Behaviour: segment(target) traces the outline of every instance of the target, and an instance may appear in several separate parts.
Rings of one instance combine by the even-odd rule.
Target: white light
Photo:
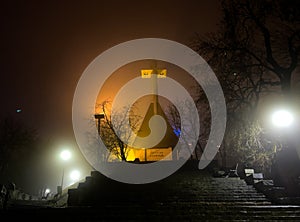
[[[66,161],[67,159],[68,161],[71,157],[71,152],[67,150],[65,150],[61,152],[60,155],[61,158]]]
[[[280,111],[276,111],[272,116],[272,123],[277,127],[289,127],[293,122],[294,118],[292,114],[288,111],[284,110],[278,110]]]
[[[80,172],[77,170],[73,170],[70,174],[70,178],[74,181],[78,181],[80,177]]]
[[[52,191],[48,188],[45,190],[45,193],[46,195]]]

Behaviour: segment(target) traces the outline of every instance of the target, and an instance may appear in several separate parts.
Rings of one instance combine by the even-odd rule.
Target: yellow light
[[[155,70],[151,69],[142,69],[141,72],[142,78],[151,78],[152,73],[153,74],[156,74],[158,78],[166,78],[167,74],[167,69],[159,69]]]
[[[142,78],[151,78],[151,75],[153,71],[153,69],[142,69],[141,72]]]
[[[160,78],[166,78],[167,74],[167,69],[158,69],[157,72],[157,77]]]

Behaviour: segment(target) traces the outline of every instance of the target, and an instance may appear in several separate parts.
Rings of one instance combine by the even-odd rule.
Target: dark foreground
[[[16,204],[7,209],[1,211],[1,217],[6,220],[53,221],[206,221],[214,221],[218,220],[227,221],[255,221],[270,220],[282,221],[286,220],[295,221],[300,221],[300,206],[292,205],[276,205],[271,203],[264,195],[260,193],[251,185],[247,185],[244,180],[238,178],[215,178],[207,171],[199,171],[196,166],[191,165],[186,169],[181,170],[168,178],[155,183],[143,185],[131,185],[119,183],[106,179],[101,176],[91,184],[91,182],[81,184],[81,195],[73,196],[73,200],[69,200],[67,206],[63,207],[44,206],[37,204],[33,205]]]

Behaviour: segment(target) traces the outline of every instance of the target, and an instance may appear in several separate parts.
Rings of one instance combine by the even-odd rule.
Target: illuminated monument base
[[[137,133],[137,136],[142,137],[147,137],[150,133],[150,129],[148,124],[151,118],[155,114],[159,115],[165,119],[167,126],[167,128],[165,136],[158,144],[153,147],[149,148],[144,148],[140,146],[135,141],[134,146],[141,148],[136,148],[128,147],[126,153],[127,151],[127,161],[148,162],[163,160],[178,160],[178,154],[172,154],[173,149],[176,145],[178,141],[178,137],[174,133],[173,129],[169,123],[166,116],[161,107],[159,103],[157,102],[156,110],[154,110],[154,103],[151,103],[148,109],[140,128]],[[115,161],[119,160],[115,155],[111,155],[108,161]]]
[[[173,160],[177,159],[177,155],[172,154],[172,150],[176,145],[178,141],[178,138],[173,131],[173,129],[170,124],[157,99],[156,98],[157,104],[156,108],[153,103],[151,103],[139,130],[138,129],[137,135],[140,137],[147,137],[150,133],[150,129],[148,124],[150,120],[153,115],[159,115],[165,119],[167,126],[165,137],[155,146],[150,148],[143,148],[139,149],[135,148],[130,148],[128,157],[127,161],[133,161],[137,159],[140,161],[158,161],[163,159],[166,160]],[[140,147],[139,144],[134,143],[135,147]]]
[[[163,159],[164,160],[172,160],[172,147],[167,147],[169,148],[150,148],[144,149],[146,148],[141,149],[135,148],[130,148],[128,153],[127,160],[128,161],[135,161],[137,160],[143,162],[150,161],[159,161]]]

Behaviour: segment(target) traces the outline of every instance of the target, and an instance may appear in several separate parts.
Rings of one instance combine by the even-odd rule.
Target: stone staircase
[[[90,177],[87,177],[85,182],[79,184],[78,189],[69,189],[68,209],[77,212],[77,219],[81,218],[84,220],[88,218],[100,219],[105,221],[118,220],[142,221],[147,220],[155,221],[159,220],[172,221],[193,221],[206,220],[213,221],[217,220],[228,221],[240,220],[244,221],[273,220],[289,220],[300,221],[300,206],[284,205],[276,205],[271,203],[263,194],[258,192],[252,185],[247,185],[245,181],[239,178],[215,178],[207,171],[200,171],[193,165],[188,165],[171,176],[161,181],[152,184],[134,185],[125,184],[110,180],[97,172],[92,172]]]
[[[68,190],[67,198],[63,199],[65,202],[60,205],[65,207],[41,206],[28,207],[19,205],[17,208],[11,208],[5,211],[0,211],[0,221],[4,218],[9,220],[52,221],[155,221],[258,221],[266,220],[269,221],[300,221],[300,206],[294,205],[281,205],[275,204],[269,201],[266,196],[256,190],[253,185],[249,185],[242,179],[238,177],[228,178],[216,178],[207,170],[203,171],[197,170],[197,163],[188,163],[174,174],[163,180],[149,184],[136,185],[120,183],[107,178],[98,172],[94,171],[74,188]]]

